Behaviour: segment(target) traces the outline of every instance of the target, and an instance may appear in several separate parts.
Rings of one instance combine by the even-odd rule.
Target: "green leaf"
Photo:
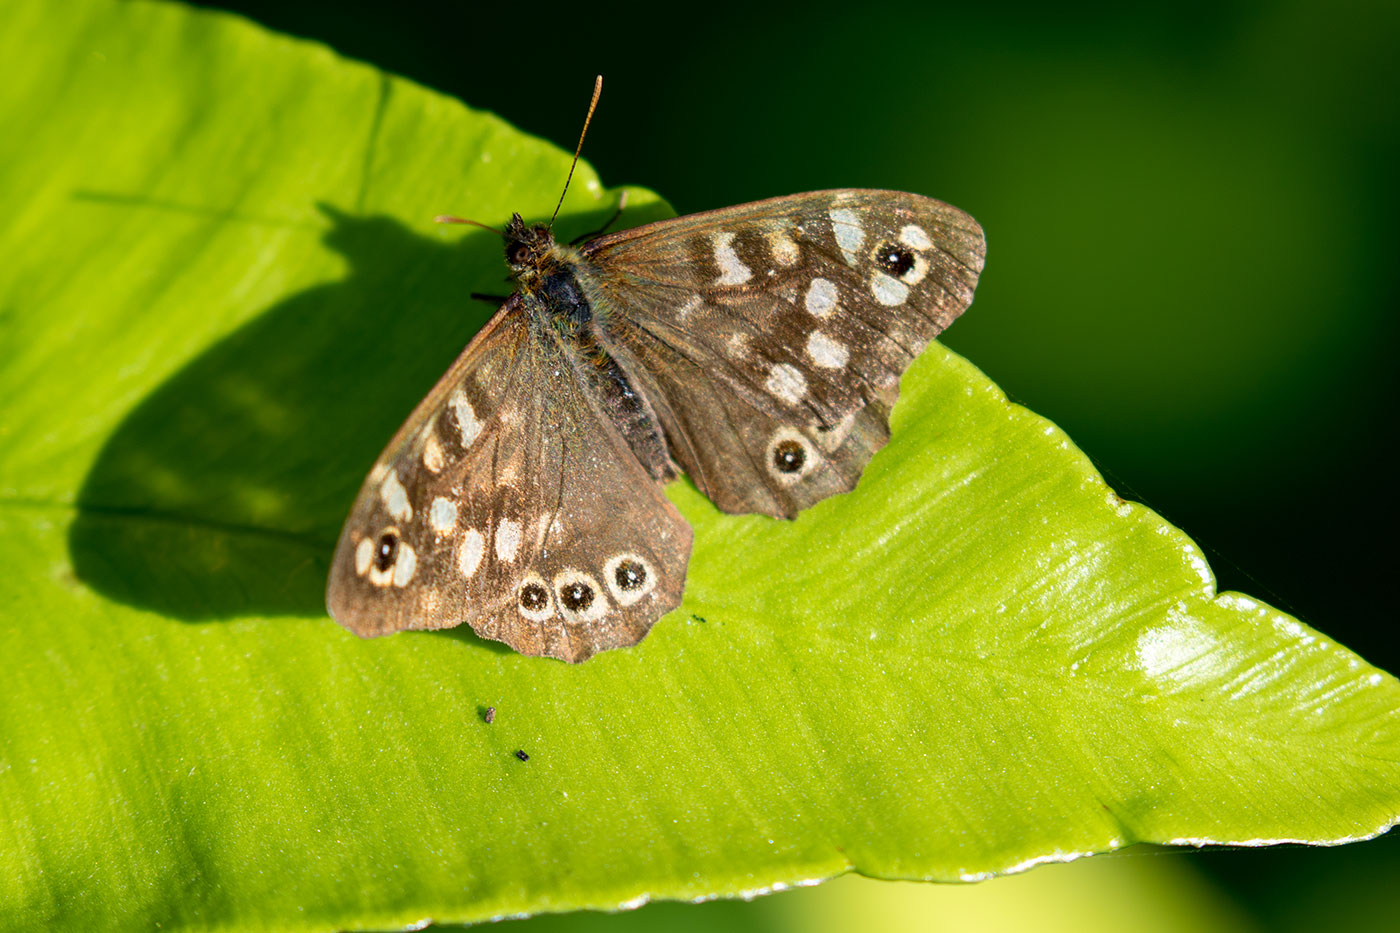
[[[0,24],[0,204],[0,566],[0,922],[8,926],[367,928],[754,892],[851,871],[887,878],[972,879],[1139,842],[1343,842],[1384,831],[1400,812],[1400,684],[1286,615],[1238,594],[1219,594],[1196,546],[1147,509],[1119,501],[1061,431],[1008,400],[971,365],[934,345],[907,374],[891,440],[854,493],[825,502],[791,523],[721,516],[683,483],[670,490],[697,531],[686,601],[639,646],[575,666],[521,657],[460,630],[359,642],[324,617],[321,590],[337,529],[372,457],[489,312],[464,296],[502,288],[498,238],[430,223],[448,210],[498,224],[512,212],[548,216],[569,155],[429,91],[229,18],[159,4],[10,3]],[[582,165],[559,223],[565,236],[591,228],[616,202]],[[656,197],[634,192],[629,221],[664,215]]]

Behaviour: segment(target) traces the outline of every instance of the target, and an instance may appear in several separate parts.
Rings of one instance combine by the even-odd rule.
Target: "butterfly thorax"
[[[583,261],[578,251],[555,241],[549,228],[543,225],[527,227],[517,213],[506,228],[506,257],[512,277],[527,300],[527,309],[534,314],[547,316],[563,334],[573,335],[588,330],[593,317],[593,309],[578,281],[577,271]]]

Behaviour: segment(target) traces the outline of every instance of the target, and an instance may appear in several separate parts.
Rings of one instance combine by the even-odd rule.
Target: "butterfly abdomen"
[[[664,482],[674,478],[675,472],[658,420],[648,401],[621,364],[605,349],[594,341],[580,348],[580,355],[592,362],[588,369],[590,385],[602,403],[603,412],[621,433],[637,458],[655,480]]]
[[[659,482],[674,478],[675,474],[659,423],[647,400],[620,362],[607,350],[610,342],[600,326],[605,315],[595,306],[583,277],[589,269],[577,250],[551,242],[528,266],[530,275],[521,277],[523,289],[529,294],[529,310],[553,331],[563,352],[572,358],[580,379],[606,416],[617,428],[648,473]]]

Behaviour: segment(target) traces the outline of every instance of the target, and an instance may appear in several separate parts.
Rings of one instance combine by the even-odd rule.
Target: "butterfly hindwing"
[[[508,301],[410,417],[377,462],[358,497],[340,539],[328,587],[328,608],[337,621],[363,636],[468,623],[481,636],[505,642],[520,653],[580,661],[598,651],[639,642],[655,620],[680,602],[692,533],[616,425],[593,373],[571,354],[518,294]]]
[[[843,190],[796,195],[661,222],[601,238],[583,246],[589,280],[606,312],[599,321],[642,386],[665,429],[671,455],[705,494],[724,510],[788,517],[827,496],[852,489],[869,458],[888,440],[888,414],[898,394],[899,377],[925,345],[970,304],[986,248],[980,227],[963,211],[932,199],[900,192]]]

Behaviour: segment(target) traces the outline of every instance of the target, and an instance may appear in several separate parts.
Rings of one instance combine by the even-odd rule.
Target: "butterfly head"
[[[505,231],[505,256],[513,277],[525,285],[530,284],[530,280],[546,272],[553,266],[552,255],[556,249],[556,243],[548,226],[541,224],[527,226],[519,214],[514,214]]]

